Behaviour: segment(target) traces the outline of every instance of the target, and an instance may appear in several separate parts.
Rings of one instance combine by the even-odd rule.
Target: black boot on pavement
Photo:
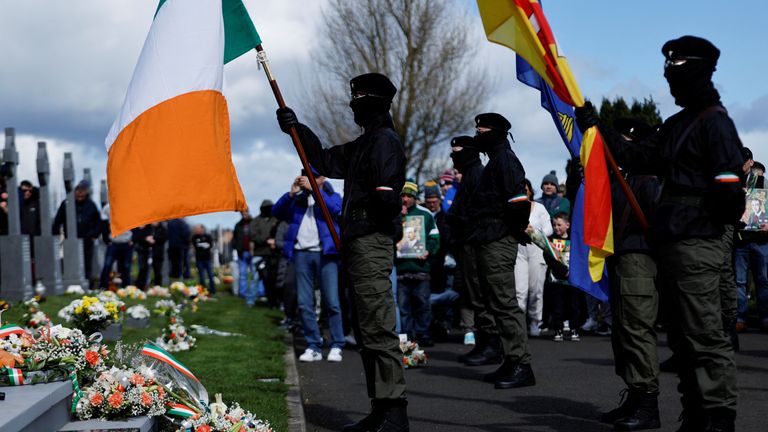
[[[484,382],[493,383],[506,376],[511,373],[514,368],[516,364],[515,362],[505,358],[500,366],[494,371],[484,375],[483,380]]]
[[[382,404],[379,400],[373,399],[371,402],[371,412],[365,417],[357,422],[343,426],[342,432],[366,432],[370,431],[383,420],[384,408]]]
[[[678,421],[682,421],[680,428],[675,432],[701,432],[706,430],[707,424],[707,420],[704,412],[699,409],[684,408],[680,416]]]
[[[733,410],[725,408],[707,410],[708,426],[703,432],[735,432],[735,424],[736,412]]]
[[[600,420],[602,423],[613,424],[617,421],[627,417],[632,413],[635,408],[637,402],[634,397],[637,393],[632,392],[626,388],[620,392],[620,402],[618,407],[601,415]]]
[[[407,399],[396,399],[394,400],[382,400],[383,414],[381,421],[369,430],[372,432],[409,432],[409,423],[407,413]]]
[[[507,389],[531,386],[535,386],[535,378],[530,364],[525,364],[515,363],[510,372],[496,381],[495,386],[496,389]]]
[[[646,392],[630,391],[630,394],[634,393],[638,395],[630,398],[635,399],[634,408],[628,416],[615,422],[613,427],[617,431],[636,431],[654,429],[660,429],[660,419],[658,407],[658,392]]]
[[[479,331],[475,332],[475,343],[472,349],[466,353],[459,356],[458,361],[462,363],[466,363],[467,358],[475,357],[485,350],[489,342],[489,335]]]
[[[501,363],[503,359],[503,351],[501,345],[501,341],[499,335],[495,335],[490,337],[487,344],[483,350],[475,355],[466,357],[464,363],[469,366],[477,366],[495,364]]]

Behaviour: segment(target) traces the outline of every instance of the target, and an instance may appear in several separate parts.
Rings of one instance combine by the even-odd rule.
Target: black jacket
[[[650,251],[646,236],[640,224],[625,195],[617,182],[613,181],[611,187],[614,236],[614,248],[615,254],[628,253],[646,253]],[[651,176],[644,176],[626,175],[626,181],[637,199],[641,209],[647,218],[653,217],[660,196],[661,187],[658,178]],[[648,224],[653,223],[652,218]]]
[[[723,234],[725,224],[735,224],[743,214],[745,203],[745,194],[738,177],[744,161],[741,155],[742,144],[733,123],[721,105],[716,104],[719,110],[693,109],[684,109],[666,120],[658,132],[647,140],[636,143],[628,143],[618,134],[606,128],[605,138],[620,165],[632,173],[657,175],[663,185],[662,198],[652,217],[655,222],[651,228],[652,240],[673,241],[690,238],[716,238]]]
[[[513,235],[518,241],[526,243],[530,241],[525,233],[528,223],[531,204],[525,192],[525,172],[522,165],[511,148],[507,139],[503,137],[488,151],[489,161],[483,170],[476,190],[470,199],[468,211],[470,230],[466,240],[472,243],[489,243],[500,239],[508,235]]]
[[[76,201],[77,235],[78,238],[94,239],[99,237],[103,226],[100,213],[95,204],[91,199],[87,198],[82,201]],[[66,201],[63,201],[58,209],[53,222],[52,231],[52,235],[58,235],[61,228],[64,228],[65,236],[69,235],[66,232]]]
[[[20,211],[21,234],[36,236],[42,235],[41,234],[40,205],[38,188],[33,188],[30,199],[22,201]]]
[[[450,237],[451,247],[454,248],[464,244],[470,231],[469,229],[469,202],[471,197],[475,192],[480,181],[480,177],[483,171],[483,165],[478,157],[476,160],[464,167],[458,168],[462,175],[461,181],[453,202],[447,213],[446,218],[447,222],[450,227],[451,236]]]
[[[191,241],[195,251],[196,261],[199,262],[208,261],[212,259],[212,250],[214,245],[213,238],[209,234],[205,233],[203,234],[196,234],[192,236]]]
[[[405,181],[405,158],[404,147],[394,129],[390,115],[388,113],[377,116],[361,136],[346,144],[325,149],[315,134],[305,124],[297,127],[311,164],[321,175],[331,178],[344,179],[344,191],[341,220],[342,239],[348,240],[376,232],[395,237],[395,219],[398,223],[402,206],[399,196]]]

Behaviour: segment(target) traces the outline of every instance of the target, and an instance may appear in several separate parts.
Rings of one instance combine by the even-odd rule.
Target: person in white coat
[[[539,336],[543,310],[543,292],[547,269],[542,250],[532,243],[525,245],[519,245],[515,268],[515,282],[517,299],[520,307],[527,315],[529,323],[529,335],[535,337]],[[531,210],[528,227],[541,231],[546,238],[553,234],[552,222],[548,211],[543,205],[533,200],[533,189],[530,181],[526,179],[526,192],[531,203]]]

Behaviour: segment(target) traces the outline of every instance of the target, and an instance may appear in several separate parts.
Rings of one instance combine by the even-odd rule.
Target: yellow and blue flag
[[[478,0],[478,6],[488,40],[508,47],[524,58],[562,103],[572,106],[583,106],[584,100],[572,75],[567,59],[563,56],[538,0]],[[555,121],[565,138],[571,152],[579,155],[584,171],[584,190],[575,204],[581,203],[583,210],[582,219],[590,223],[581,225],[583,231],[572,234],[572,238],[579,236],[579,240],[589,247],[586,259],[586,271],[592,282],[600,282],[605,272],[605,259],[613,253],[613,235],[610,185],[602,138],[596,127],[590,128],[581,138],[578,149],[572,147],[574,134],[578,132],[571,114],[570,119],[558,117]]]

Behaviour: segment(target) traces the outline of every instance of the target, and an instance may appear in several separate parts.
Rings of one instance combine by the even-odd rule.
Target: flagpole
[[[289,132],[300,159],[311,185],[313,196],[320,207],[325,221],[327,225],[337,251],[341,252],[341,242],[334,226],[332,218],[326,204],[318,187],[317,182],[307,158],[306,153],[302,145],[296,128],[292,127]],[[286,105],[278,85],[269,65],[265,51],[260,43],[255,48],[258,54],[258,59],[264,70],[276,100],[280,108],[285,108]]]
[[[642,228],[644,233],[647,233],[650,227],[646,217],[637,200],[635,195],[629,186],[625,178],[621,174],[621,172],[607,144],[603,137],[602,141],[606,160],[608,163],[622,191],[627,199],[630,206],[634,212]]]

